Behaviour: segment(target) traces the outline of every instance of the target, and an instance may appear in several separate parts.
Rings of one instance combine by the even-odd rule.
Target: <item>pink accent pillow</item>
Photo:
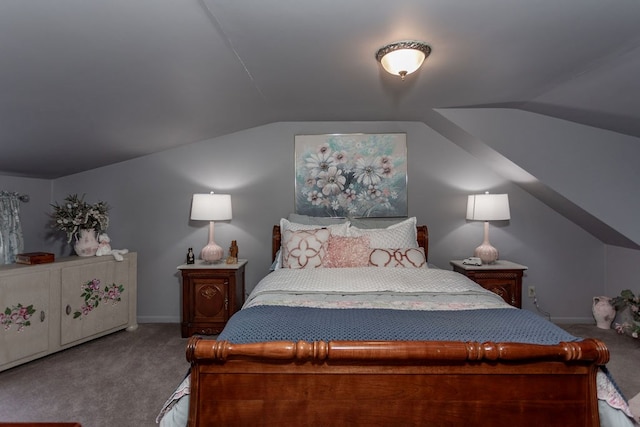
[[[370,239],[367,237],[343,237],[331,235],[328,242],[328,249],[327,254],[323,261],[323,267],[332,268],[366,267],[369,263],[369,255],[372,249],[369,247]]]
[[[377,267],[397,267],[422,268],[426,266],[426,259],[423,248],[382,249],[380,247],[375,249],[371,250],[369,257],[369,265]]]
[[[326,254],[330,232],[328,229],[317,229],[315,230],[303,230],[297,231],[285,230],[282,243],[283,255],[283,267],[295,269],[322,267],[322,261]]]

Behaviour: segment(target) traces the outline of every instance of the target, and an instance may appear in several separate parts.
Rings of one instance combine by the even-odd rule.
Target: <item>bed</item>
[[[196,336],[189,339],[186,354],[190,363],[188,417],[188,426],[231,425],[383,425],[598,426],[604,407],[625,411],[625,403],[602,367],[610,359],[608,350],[600,340],[575,338],[536,314],[509,306],[502,299],[459,274],[428,265],[428,227],[415,225],[414,218],[383,228],[366,229],[340,224],[298,224],[284,219],[273,228],[272,254],[275,268],[254,289],[241,310],[233,316],[217,340]]]

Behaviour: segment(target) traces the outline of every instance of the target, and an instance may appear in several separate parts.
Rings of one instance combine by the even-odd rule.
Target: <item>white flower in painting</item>
[[[354,202],[357,198],[357,193],[355,189],[354,190],[353,185],[350,185],[349,188],[345,189],[343,195],[347,203]]]
[[[365,185],[373,185],[378,184],[381,180],[383,171],[380,165],[379,158],[365,158],[361,157],[356,160],[354,175],[356,178],[358,183]]]
[[[381,196],[381,191],[379,190],[377,185],[369,185],[367,189],[367,192],[370,198],[373,199],[374,199]]]
[[[320,152],[309,155],[305,160],[305,165],[311,177],[317,177],[319,173],[326,171],[334,164],[334,160],[331,154],[330,149],[324,152]]]
[[[307,197],[307,201],[308,201],[313,205],[317,206],[323,203],[323,195],[317,191],[315,190],[309,193]]]
[[[386,178],[392,178],[395,173],[394,167],[393,164],[393,158],[385,155],[380,158],[380,161],[381,175]]]
[[[307,187],[311,187],[315,186],[316,182],[316,178],[312,177],[313,176],[309,176],[305,178],[305,186]]]
[[[332,154],[332,156],[335,163],[340,164],[344,164],[348,161],[348,157],[346,152],[344,151],[338,151]]]
[[[320,172],[318,175],[318,179],[317,183],[318,187],[322,189],[322,193],[325,195],[339,194],[344,188],[344,184],[346,183],[346,177],[342,176],[342,171],[334,166],[330,166],[327,171]]]
[[[318,153],[325,155],[330,155],[331,153],[331,149],[330,147],[326,142],[318,147]]]

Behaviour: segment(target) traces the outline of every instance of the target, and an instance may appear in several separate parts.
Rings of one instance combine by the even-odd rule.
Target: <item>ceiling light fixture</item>
[[[413,73],[421,66],[424,60],[428,57],[431,52],[431,47],[421,41],[400,41],[385,46],[379,49],[376,54],[376,58],[382,65],[385,70],[391,74],[400,76],[403,81],[406,75]]]

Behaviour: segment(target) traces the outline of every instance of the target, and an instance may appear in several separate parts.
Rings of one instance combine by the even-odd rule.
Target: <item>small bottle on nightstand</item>
[[[188,264],[194,264],[195,262],[195,258],[192,247],[191,249],[190,247],[188,250],[186,262]]]

